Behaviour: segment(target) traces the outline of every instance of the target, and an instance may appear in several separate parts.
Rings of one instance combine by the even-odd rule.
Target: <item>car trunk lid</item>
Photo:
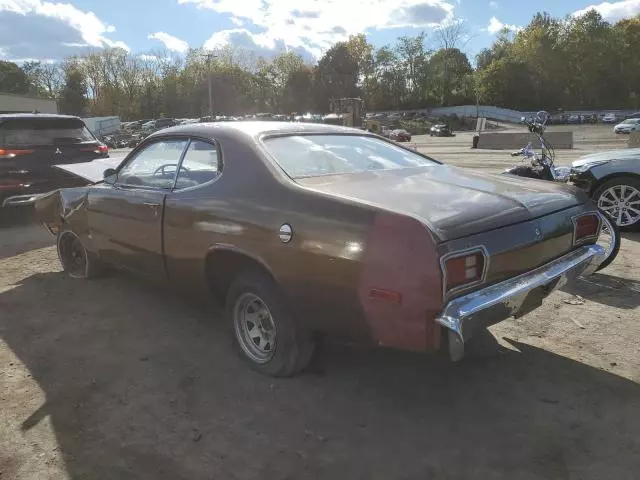
[[[427,225],[440,241],[446,241],[526,221],[586,202],[586,196],[572,187],[546,181],[540,181],[505,175],[494,175],[442,165],[424,167],[295,179],[298,184],[316,191],[348,198],[417,217]]]

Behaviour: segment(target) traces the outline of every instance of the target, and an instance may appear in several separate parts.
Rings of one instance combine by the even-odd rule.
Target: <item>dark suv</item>
[[[60,188],[85,185],[85,181],[53,167],[55,165],[88,162],[98,158],[109,157],[108,148],[94,137],[80,118],[72,116],[39,114],[1,114],[0,119],[0,207],[24,205],[32,203],[37,193],[43,193]]]

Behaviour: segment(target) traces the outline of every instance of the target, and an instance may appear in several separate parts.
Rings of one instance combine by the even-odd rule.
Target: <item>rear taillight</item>
[[[574,228],[574,232],[573,241],[574,245],[589,241],[596,240],[600,232],[600,227],[601,223],[599,214],[595,213],[589,213],[573,218]]]
[[[444,286],[445,294],[453,290],[479,283],[485,280],[484,279],[486,260],[486,256],[483,249],[475,249],[464,252],[452,254],[443,258],[442,264],[444,279]]]
[[[21,155],[30,154],[34,153],[34,150],[18,149],[0,149],[0,159],[12,159],[16,157]]]
[[[109,151],[107,146],[103,144],[94,147],[86,148],[81,149],[81,151],[90,151],[97,154],[108,154],[108,150]]]

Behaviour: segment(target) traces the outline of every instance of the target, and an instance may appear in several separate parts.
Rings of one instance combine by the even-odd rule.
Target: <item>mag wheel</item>
[[[597,202],[598,208],[608,216],[620,229],[627,230],[637,230],[640,226],[640,180],[629,177],[621,177],[606,182],[595,191],[593,198]]]

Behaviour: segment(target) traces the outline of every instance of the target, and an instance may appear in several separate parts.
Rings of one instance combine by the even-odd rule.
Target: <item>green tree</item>
[[[445,106],[466,103],[472,99],[467,87],[467,76],[473,72],[469,61],[466,55],[457,48],[440,49],[431,57],[428,65],[433,94],[440,104]]]
[[[12,62],[4,61],[0,60],[0,92],[4,93],[25,94],[30,93],[30,84],[29,79],[23,70],[16,64]]]
[[[60,95],[59,104],[59,108],[62,113],[74,115],[84,115],[87,107],[87,89],[84,76],[82,71],[77,64],[70,62],[63,67],[65,72],[65,82]]]
[[[359,68],[357,60],[353,58],[346,42],[339,42],[330,48],[319,61],[315,73],[316,107],[321,111],[326,111],[329,106],[330,98],[357,97],[361,93],[358,87]]]
[[[287,113],[296,112],[301,113],[305,113],[313,108],[313,70],[306,65],[301,67],[297,70],[290,73],[285,86],[285,93],[283,101],[284,109]]]

